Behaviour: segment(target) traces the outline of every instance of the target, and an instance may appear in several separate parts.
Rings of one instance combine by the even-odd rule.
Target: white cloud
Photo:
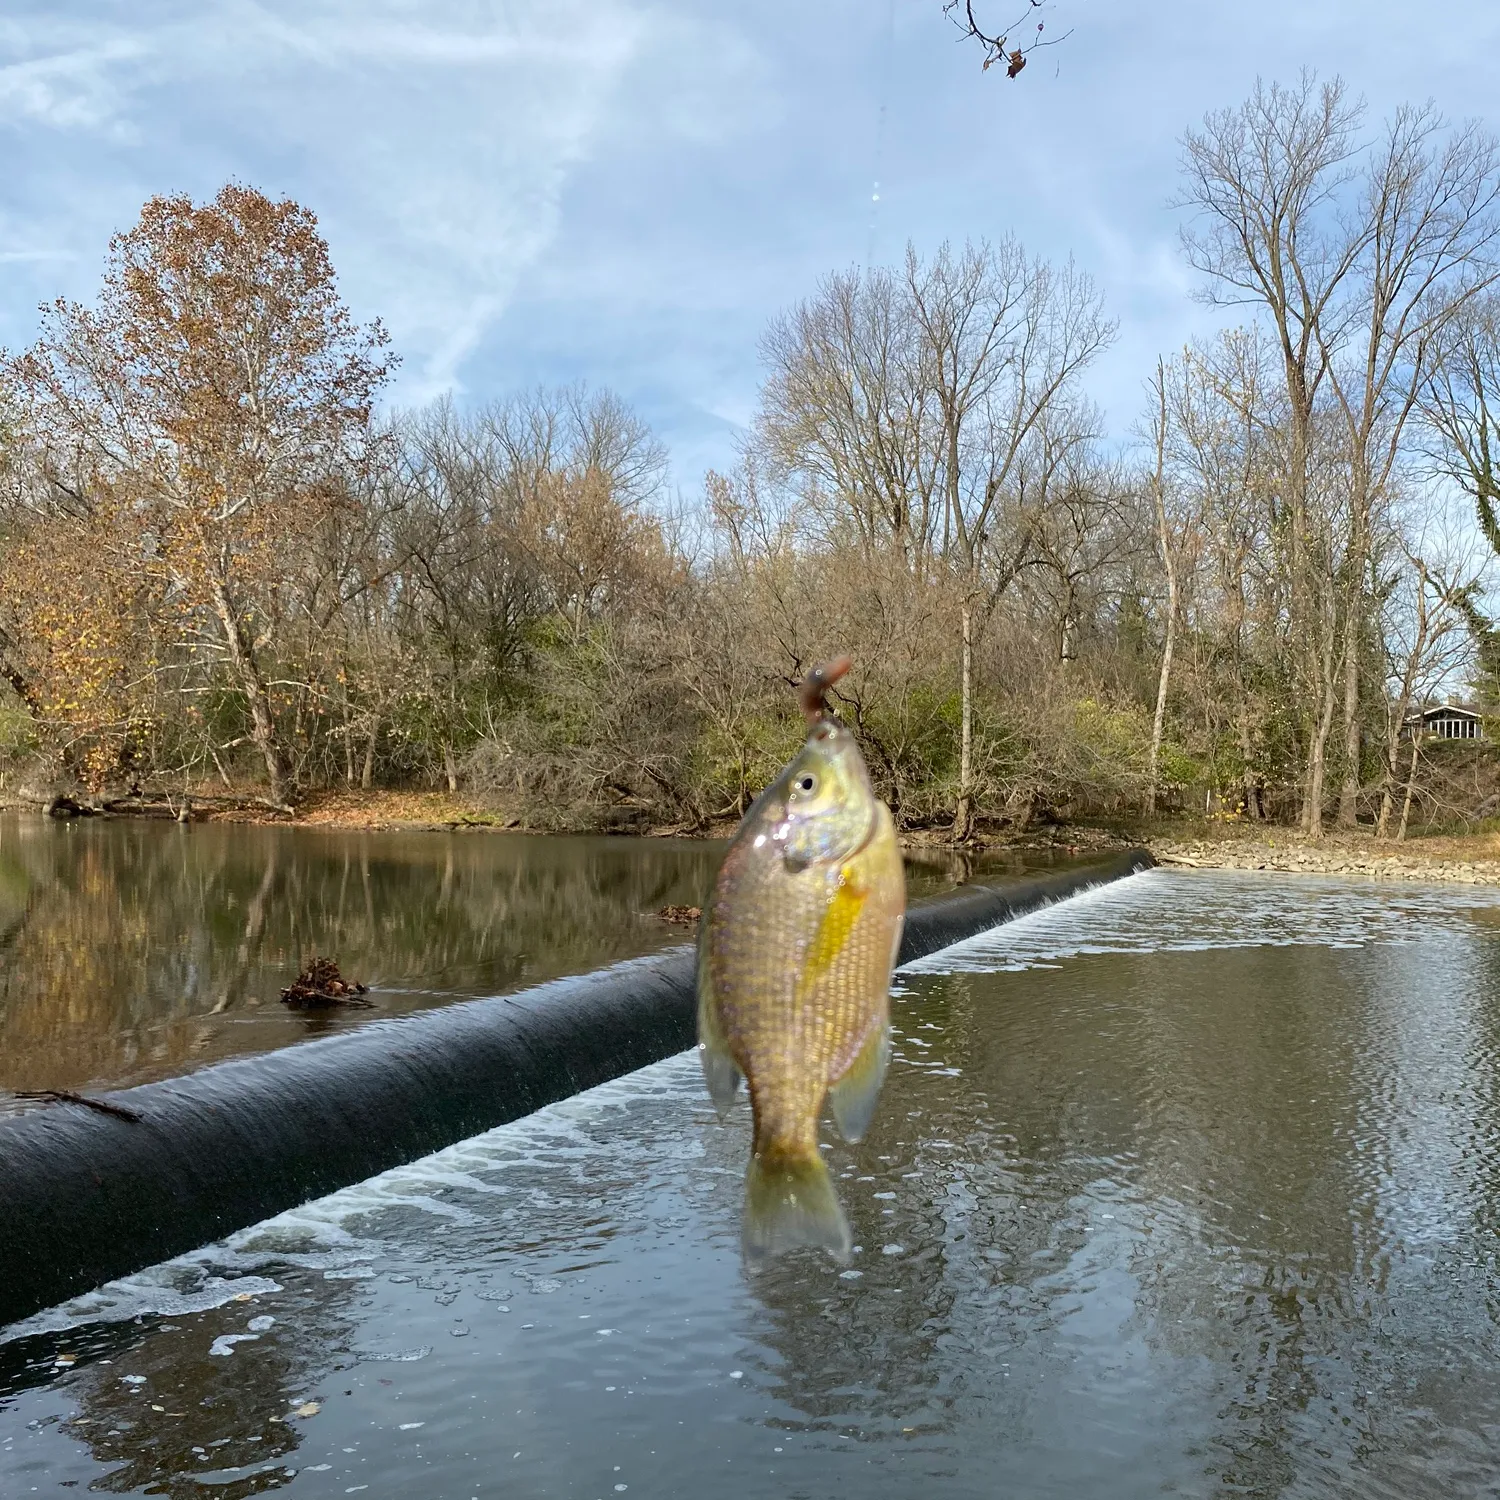
[[[95,47],[77,48],[77,17],[33,15],[28,25],[0,32],[0,47],[14,59],[0,69],[0,130],[92,132],[91,159],[70,158],[76,176],[102,176],[111,157],[126,157],[131,174],[161,191],[188,187],[202,196],[230,175],[299,197],[320,212],[351,300],[363,311],[381,313],[407,357],[403,394],[418,399],[457,384],[461,365],[514,291],[517,276],[548,249],[568,175],[590,152],[621,76],[651,42],[651,15],[623,0],[540,0],[519,4],[238,0],[218,7],[162,7],[138,20],[101,22]],[[33,191],[30,218],[47,223],[44,239],[91,238],[97,254],[118,221],[104,222],[71,192],[52,201]],[[0,243],[0,253],[29,253]]]
[[[120,69],[141,59],[145,50],[139,41],[120,36],[97,46],[68,47],[38,56],[20,56],[0,66],[0,121],[33,122],[59,130],[95,130],[112,125],[117,119],[121,99],[113,77]],[[0,32],[0,44],[13,39]]]
[[[230,176],[297,198],[319,212],[347,298],[360,318],[383,317],[405,362],[394,397],[414,401],[451,387],[479,397],[546,380],[613,384],[663,426],[689,485],[705,463],[731,463],[734,432],[754,407],[757,336],[773,312],[810,292],[820,274],[866,259],[879,108],[885,104],[878,253],[1012,231],[1033,251],[1075,261],[1096,277],[1123,329],[1093,385],[1117,433],[1128,430],[1153,360],[1220,318],[1196,304],[1175,241],[1176,138],[1207,109],[1239,100],[1257,76],[1290,78],[1304,62],[1345,73],[1379,116],[1401,99],[1433,97],[1454,116],[1491,108],[1486,68],[1500,37],[1500,9],[1490,0],[1457,0],[1418,37],[1398,0],[1265,0],[1253,9],[1183,0],[1128,7],[1059,0],[1048,30],[1072,22],[1074,36],[1012,83],[988,73],[942,18],[941,0],[894,0],[894,46],[885,46],[885,0],[413,0],[6,0],[0,44],[0,344],[30,339],[38,299],[92,295],[105,245],[153,191],[210,195]]]

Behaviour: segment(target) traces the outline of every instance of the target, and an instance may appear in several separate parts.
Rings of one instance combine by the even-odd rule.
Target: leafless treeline
[[[902,822],[971,834],[981,818],[1024,822],[1043,812],[1193,805],[1322,824],[1374,818],[1387,833],[1446,809],[1424,747],[1401,732],[1416,706],[1465,684],[1499,655],[1483,612],[1482,566],[1499,540],[1489,396],[1500,390],[1500,161],[1492,140],[1417,108],[1373,126],[1340,86],[1306,78],[1213,116],[1184,139],[1185,252],[1207,300],[1244,309],[1242,323],[1145,371],[1135,442],[1111,445],[1086,394],[1088,371],[1115,331],[1090,278],[1004,241],[909,252],[901,267],[833,274],[766,331],[760,409],[737,466],[685,500],[670,489],[663,445],[607,392],[540,391],[472,411],[443,404],[378,425],[362,396],[384,375],[345,318],[317,347],[332,398],[269,379],[178,285],[211,398],[164,385],[139,354],[166,322],[127,277],[100,314],[55,308],[38,349],[6,362],[4,659],[12,753],[88,779],[237,782],[263,765],[275,802],[309,786],[435,784],[485,795],[540,824],[703,824],[740,811],[797,742],[787,684],[835,648],[856,658],[842,705]],[[268,301],[237,293],[222,321],[232,331]]]

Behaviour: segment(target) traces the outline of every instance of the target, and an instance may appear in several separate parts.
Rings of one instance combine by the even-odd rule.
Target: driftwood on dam
[[[335,960],[323,957],[315,957],[306,963],[295,981],[281,991],[281,1001],[294,1009],[309,1009],[345,1006],[369,1008],[372,1003],[362,998],[368,988],[364,984],[344,980]]]

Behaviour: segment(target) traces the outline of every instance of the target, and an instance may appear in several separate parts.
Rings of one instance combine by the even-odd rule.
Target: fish
[[[729,1113],[742,1079],[747,1082],[753,1117],[752,1153],[747,1169],[742,1234],[744,1257],[752,1269],[798,1246],[819,1247],[844,1264],[851,1255],[850,1227],[819,1147],[819,1120],[830,1098],[835,1123],[845,1141],[859,1141],[871,1123],[889,1057],[889,990],[905,916],[904,868],[890,810],[876,795],[853,733],[827,706],[827,692],[851,667],[846,656],[810,672],[798,692],[810,728],[799,752],[748,809],[734,835],[703,909],[698,940],[698,1047],[707,1087],[722,1119]]]

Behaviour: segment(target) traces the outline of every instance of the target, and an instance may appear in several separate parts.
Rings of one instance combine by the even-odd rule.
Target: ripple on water
[[[989,1495],[1000,1472],[1018,1493],[1086,1498],[1178,1493],[1480,1495],[1487,1437],[1500,1428],[1500,1300],[1492,1238],[1500,1213],[1500,936],[1486,891],[1154,873],[1050,909],[903,971],[892,1072],[869,1140],[827,1150],[861,1248],[848,1268],[792,1257],[747,1283],[736,1252],[748,1111],[719,1126],[688,1053],[315,1203],[9,1331],[13,1394],[0,1396],[0,1494],[35,1472],[124,1493],[263,1478],[284,1463],[310,1494],[482,1491],[701,1494],[705,1479],[733,1495]]]

